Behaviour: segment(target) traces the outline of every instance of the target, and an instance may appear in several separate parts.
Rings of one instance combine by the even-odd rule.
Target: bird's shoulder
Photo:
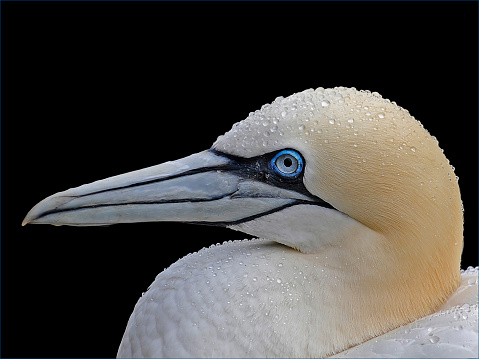
[[[309,264],[307,256],[295,250],[275,242],[259,239],[231,241],[209,247],[183,257],[159,274],[137,303],[129,321],[120,349],[123,356],[171,356],[175,357],[194,356],[236,356],[240,355],[263,356],[267,353],[276,356],[287,351],[292,344],[278,339],[282,331],[288,331],[292,323],[302,323],[312,321],[310,317],[314,312],[314,293],[304,290],[313,279],[314,266]],[[302,337],[300,327],[288,336],[292,342],[299,339],[294,335]],[[273,335],[263,328],[269,328]]]

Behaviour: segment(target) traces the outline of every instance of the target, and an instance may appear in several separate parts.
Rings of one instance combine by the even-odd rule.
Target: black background
[[[410,111],[438,140],[459,176],[465,211],[465,249],[462,266],[477,265],[477,2],[400,2],[215,3],[177,3],[1,2],[2,18],[2,357],[114,357],[133,306],[158,273],[185,254],[228,239],[242,239],[248,236],[225,229],[171,223],[123,225],[100,228],[19,226],[29,209],[40,200],[56,192],[99,179],[175,159],[209,148],[217,136],[267,102],[308,88],[346,86],[377,91]]]

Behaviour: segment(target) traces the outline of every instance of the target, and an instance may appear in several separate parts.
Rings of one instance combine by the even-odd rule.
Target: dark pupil
[[[292,166],[292,160],[290,158],[286,158],[285,160],[284,158],[284,164],[287,168],[288,167]]]

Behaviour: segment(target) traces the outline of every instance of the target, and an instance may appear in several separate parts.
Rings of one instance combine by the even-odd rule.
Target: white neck
[[[296,328],[298,335],[294,340],[301,340],[301,336],[306,335],[304,342],[308,352],[286,354],[303,356],[312,355],[327,356],[352,346],[430,313],[439,307],[455,289],[455,287],[436,289],[440,282],[434,276],[429,277],[422,265],[424,261],[411,259],[411,253],[397,253],[397,248],[393,248],[390,239],[372,230],[340,212],[309,205],[298,205],[230,228],[251,234],[265,237],[299,250],[300,252],[288,249],[288,264],[293,271],[282,270],[282,275],[292,276],[282,280],[296,281],[300,270],[307,279],[301,306],[290,309],[301,324],[308,320],[310,325]],[[292,336],[290,329],[284,331],[284,341]],[[283,327],[279,326],[276,332],[280,333]],[[314,341],[308,340],[312,336],[318,339]]]

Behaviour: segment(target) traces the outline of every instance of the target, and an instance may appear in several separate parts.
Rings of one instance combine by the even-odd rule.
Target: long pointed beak
[[[45,199],[32,208],[23,221],[23,225],[30,223],[82,226],[103,225],[138,222],[167,221],[196,222],[223,225],[239,223],[302,202],[312,201],[311,197],[295,191],[277,187],[259,180],[247,174],[252,170],[244,170],[243,164],[218,152],[208,150],[174,161],[98,181],[57,193]]]

